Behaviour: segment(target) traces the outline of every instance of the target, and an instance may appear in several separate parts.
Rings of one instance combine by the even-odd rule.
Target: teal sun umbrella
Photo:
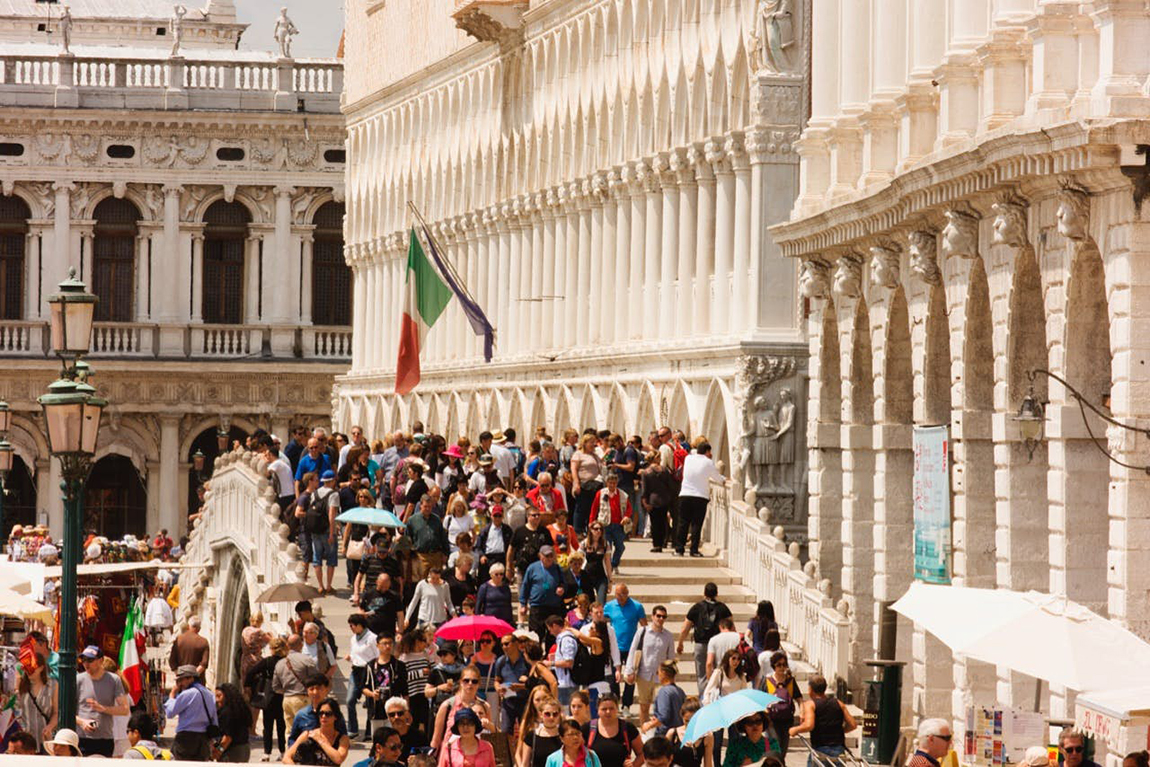
[[[683,738],[684,743],[692,744],[711,733],[723,730],[740,721],[755,714],[762,713],[771,705],[780,701],[778,697],[762,691],[750,689],[744,689],[724,696],[714,702],[700,708],[691,718]]]
[[[389,510],[370,507],[357,507],[348,510],[336,517],[336,521],[344,523],[361,524],[376,527],[384,527],[396,529],[404,529],[405,525],[394,513]]]

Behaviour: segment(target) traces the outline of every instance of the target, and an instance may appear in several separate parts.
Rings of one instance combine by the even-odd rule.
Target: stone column
[[[600,173],[591,179],[589,201],[591,207],[590,214],[590,245],[589,284],[587,299],[588,309],[586,339],[588,343],[598,343],[601,337],[603,320],[608,320],[611,304],[604,301],[604,283],[603,272],[605,264],[603,223],[604,219],[604,204],[606,192],[606,179]]]
[[[56,291],[56,286],[68,276],[69,267],[79,268],[78,259],[74,259],[71,247],[70,192],[76,185],[69,181],[52,183],[55,194],[55,205],[53,235],[55,258],[47,261],[45,265],[50,267],[45,276],[43,295],[44,300]]]
[[[643,273],[642,295],[643,299],[643,316],[646,321],[641,322],[640,332],[644,339],[656,338],[658,334],[658,322],[652,322],[650,318],[658,316],[660,260],[662,229],[662,197],[660,189],[660,180],[657,167],[647,166],[647,171],[641,179],[645,189],[645,229],[644,248],[642,253]]]
[[[579,240],[576,295],[577,299],[576,322],[571,335],[579,346],[586,346],[589,339],[590,313],[592,308],[591,291],[591,274],[593,254],[592,227],[592,190],[589,182],[584,182],[580,190],[578,220],[579,224]]]
[[[547,219],[550,214],[546,207],[546,197],[541,193],[535,193],[531,199],[531,219],[528,284],[527,293],[532,300],[525,306],[527,348],[534,353],[541,348],[541,325],[543,321],[545,304],[549,304],[551,300],[543,297],[551,291],[543,289],[543,266],[545,257],[545,241],[547,234]]]
[[[301,285],[299,302],[300,310],[300,324],[304,326],[311,325],[313,321],[312,316],[313,290],[314,236],[312,231],[301,231],[299,236],[301,245]]]
[[[692,322],[697,334],[708,335],[712,330],[712,279],[715,249],[716,178],[712,167],[721,157],[720,148],[712,141],[693,145],[690,151],[691,164],[694,168],[698,186],[697,207],[697,223],[695,246],[695,265],[692,296],[694,309]]]
[[[949,32],[948,46],[942,62],[935,70],[935,78],[939,84],[940,103],[939,116],[939,134],[935,144],[935,149],[944,149],[973,135],[977,127],[979,112],[979,85],[976,71],[977,57],[974,49],[986,40],[988,16],[987,0],[948,0]]]
[[[190,304],[189,310],[190,321],[194,323],[202,323],[203,291],[203,259],[204,237],[203,229],[191,231],[192,259],[190,270],[191,279]]]
[[[674,160],[675,152],[659,154],[656,158],[656,166],[662,191],[662,230],[659,267],[660,279],[658,290],[658,338],[669,339],[674,335],[675,316],[674,285],[678,270],[677,265],[679,246],[678,240],[679,228],[679,192],[677,176],[672,167]]]
[[[245,280],[244,324],[253,325],[261,322],[260,311],[260,280],[259,269],[260,245],[263,240],[263,233],[250,233],[245,242],[245,268],[244,272]]]
[[[638,339],[642,331],[644,303],[643,284],[643,261],[646,238],[646,215],[647,211],[645,183],[651,168],[641,160],[632,163],[629,167],[631,179],[631,188],[630,243],[628,257],[628,314],[627,339]]]
[[[483,219],[484,235],[481,244],[480,272],[483,276],[483,293],[484,297],[480,305],[484,307],[490,320],[495,327],[498,347],[501,351],[505,345],[504,336],[506,329],[498,324],[498,241],[496,237],[495,208],[486,208]]]
[[[1065,108],[1077,86],[1077,70],[1078,42],[1076,38],[1075,20],[1078,13],[1078,4],[1044,2],[1025,26],[1031,48],[1030,91],[1026,107],[1028,113],[1033,114],[1041,110]]]
[[[672,157],[672,171],[679,189],[677,272],[675,278],[674,305],[674,338],[685,337],[694,331],[693,325],[697,320],[699,309],[692,301],[692,284],[696,259],[698,215],[698,188],[695,181],[694,162],[688,150],[677,150]]]
[[[538,298],[538,293],[532,293],[533,261],[537,249],[534,242],[538,235],[536,210],[532,204],[531,195],[524,195],[519,199],[522,206],[519,231],[520,247],[520,267],[517,277],[519,285],[519,300],[516,307],[517,322],[518,350],[522,355],[530,351],[531,319],[531,308],[538,303],[532,299]],[[466,323],[459,303],[455,301],[459,324]],[[457,347],[452,347],[453,355]]]
[[[155,282],[157,289],[155,319],[161,323],[179,323],[182,303],[179,289],[183,282],[186,261],[181,257],[180,216],[179,205],[182,186],[169,184],[163,186],[164,200],[164,212],[162,245],[158,252],[153,252],[153,266]],[[198,284],[202,293],[203,270],[193,263],[193,291]],[[189,315],[201,313],[201,305],[197,303],[190,310]]]
[[[818,54],[811,57],[811,118],[796,148],[802,159],[800,195],[795,202],[795,211],[802,211],[819,205],[829,188],[831,180],[830,146],[827,141],[830,129],[839,110],[839,47],[837,43],[839,31],[840,0],[826,0],[811,5],[811,18],[812,40],[825,42],[818,46]]]
[[[93,275],[94,265],[94,238],[93,223],[89,221],[82,222],[73,222],[79,237],[80,266],[78,275],[88,286],[90,290],[94,289]]]
[[[140,227],[135,242],[135,291],[134,322],[146,322],[148,318],[148,294],[150,282],[150,276],[148,270],[148,251],[150,240],[150,232]],[[25,284],[30,286],[31,282]]]
[[[1145,41],[1150,38],[1150,17],[1146,14],[1144,4],[1135,0],[1101,0],[1093,4],[1092,16],[1099,35],[1098,44],[1099,50],[1106,53],[1100,57],[1098,77],[1093,89],[1092,117],[1145,117],[1145,98],[1142,94],[1142,88],[1150,73],[1150,52]]]
[[[525,304],[521,299],[525,297],[520,290],[520,279],[524,270],[521,235],[523,228],[521,219],[522,213],[521,203],[517,198],[510,206],[508,245],[508,268],[504,275],[503,280],[506,284],[507,297],[505,310],[507,337],[507,345],[503,352],[511,357],[523,353],[522,336],[523,326],[520,320],[520,310]]]
[[[731,272],[733,263],[736,183],[729,153],[720,150],[716,142],[714,155],[709,152],[708,159],[712,161],[716,180],[716,200],[713,283],[712,297],[711,330],[716,336],[728,333],[730,315],[731,283]]]
[[[546,194],[540,209],[542,221],[543,239],[543,250],[541,258],[537,260],[538,295],[546,297],[532,309],[534,348],[541,351],[551,349],[554,342],[554,330],[558,307],[562,305],[558,297],[561,293],[561,289],[555,282],[558,249],[556,240],[559,232],[563,229],[563,223],[556,221],[557,199],[553,190],[549,190]]]
[[[895,117],[895,99],[903,90],[907,76],[907,0],[875,0],[873,26],[874,42],[870,53],[873,79],[868,113],[864,119],[865,134],[863,151],[862,186],[883,182],[893,176],[897,158],[897,121]]]
[[[173,415],[160,415],[160,465],[159,470],[160,526],[166,528],[174,537],[183,534],[186,524],[186,514],[181,515],[181,510],[185,505],[179,497],[178,471],[181,463],[179,452],[180,417]]]
[[[608,339],[613,343],[625,342],[628,338],[628,329],[631,298],[629,291],[630,248],[632,224],[631,184],[632,180],[629,166],[623,165],[612,171],[611,181],[615,203],[615,238],[613,262],[614,266],[614,303],[618,310],[613,313],[614,318]]]
[[[601,317],[599,325],[599,332],[595,339],[596,343],[608,345],[614,342],[616,327],[620,319],[617,310],[622,305],[617,297],[616,260],[618,213],[616,198],[620,185],[618,170],[611,169],[604,178],[602,213],[603,219],[601,241],[601,253],[599,264],[601,293],[599,295]]]
[[[366,314],[367,298],[365,289],[364,266],[357,252],[359,246],[353,246],[349,260],[352,276],[352,288],[353,304],[352,311],[354,328],[366,328]],[[351,367],[353,373],[362,373],[366,367],[364,359],[366,333],[353,333],[352,342],[352,363]]]
[[[166,527],[161,521],[162,506],[161,502],[159,477],[161,469],[160,461],[148,460],[145,464],[146,512],[147,530],[156,530]],[[169,526],[169,535],[172,531]]]
[[[576,182],[572,182],[567,187],[566,246],[566,254],[564,258],[565,287],[564,324],[558,346],[562,348],[576,344],[578,309],[579,303],[582,299],[578,285],[580,249],[580,220],[582,203],[580,185]]]
[[[731,333],[743,334],[748,324],[747,307],[747,296],[749,288],[751,252],[750,247],[752,212],[751,172],[741,133],[734,133],[725,144],[735,175],[735,203],[732,274],[729,329]]]
[[[37,523],[48,524],[53,538],[60,539],[64,534],[64,515],[62,494],[59,489],[62,478],[59,461],[45,457],[36,459],[37,512]]]
[[[380,320],[381,311],[384,304],[379,298],[385,291],[385,280],[381,280],[385,267],[376,254],[371,254],[361,270],[364,284],[364,292],[367,297],[364,320],[365,335],[370,339],[380,338],[383,331]],[[383,365],[383,345],[369,341],[365,346],[365,368],[372,371],[378,370]]]
[[[544,283],[553,286],[553,295],[557,296],[553,303],[551,314],[545,328],[546,349],[560,348],[567,344],[562,322],[566,317],[568,307],[574,300],[566,280],[568,257],[568,247],[567,242],[569,213],[567,206],[566,187],[561,185],[555,188],[553,201],[554,219],[554,254],[548,265],[550,280]]]
[[[941,62],[946,46],[945,25],[938,21],[946,16],[946,0],[912,0],[909,33],[908,55],[910,70],[905,93],[896,99],[896,113],[900,121],[898,170],[903,169],[918,162],[921,158],[932,151],[938,131],[938,96],[933,80],[935,67]]]

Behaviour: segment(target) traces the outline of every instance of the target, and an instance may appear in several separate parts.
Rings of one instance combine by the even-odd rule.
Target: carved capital
[[[724,151],[722,139],[712,139],[705,142],[704,147],[704,153],[706,161],[711,165],[715,174],[718,174],[731,172],[731,168],[728,154]]]
[[[839,257],[835,270],[833,281],[833,291],[842,298],[858,298],[862,292],[862,257],[856,254],[845,254]]]
[[[870,277],[872,286],[893,289],[899,286],[899,277],[901,256],[899,251],[893,243],[885,243],[870,247],[871,258],[870,265]]]
[[[177,197],[184,192],[184,187],[179,184],[164,184],[162,187],[162,191],[165,197]]]
[[[71,181],[57,181],[52,183],[52,189],[58,193],[62,191],[69,192],[76,188],[76,184]]]
[[[801,261],[798,284],[800,293],[803,297],[814,299],[827,297],[830,286],[830,271],[829,264],[823,259],[815,257]]]
[[[1023,247],[1028,243],[1027,208],[1026,201],[1015,195],[1006,195],[992,205],[994,216],[992,243],[1005,245],[1013,247]]]
[[[295,194],[296,190],[294,186],[277,185],[273,188],[274,194],[278,197],[290,197]]]
[[[934,233],[926,230],[915,230],[908,235],[910,259],[911,272],[930,286],[941,284],[941,274],[937,261],[936,237]]]
[[[1079,186],[1069,179],[1063,179],[1058,195],[1057,226],[1058,233],[1072,241],[1079,242],[1087,239],[1089,222],[1089,196],[1087,190]]]
[[[726,140],[724,144],[724,150],[734,170],[739,171],[747,169],[749,164],[744,142],[744,135],[740,132],[733,132]]]
[[[974,212],[958,208],[949,208],[944,214],[947,222],[942,231],[940,247],[943,257],[948,259],[952,257],[968,258],[974,258],[978,257],[979,219]]]

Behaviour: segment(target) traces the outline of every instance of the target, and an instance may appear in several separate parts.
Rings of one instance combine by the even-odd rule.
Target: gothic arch
[[[870,336],[869,317],[865,300],[860,297],[855,304],[851,337],[852,343],[850,363],[850,422],[856,424],[872,424],[874,415],[874,388],[872,347]]]
[[[894,424],[912,424],[914,398],[912,352],[908,306],[902,287],[892,290],[889,302],[883,360],[883,423]]]
[[[700,435],[706,438],[711,445],[713,458],[723,462],[723,472],[728,474],[731,468],[729,426],[732,416],[732,409],[729,405],[731,400],[729,390],[725,383],[719,379],[714,379],[709,385],[702,418]]]
[[[842,384],[839,330],[835,305],[831,299],[825,299],[823,306],[820,332],[819,373],[819,410],[818,421],[825,423],[840,423],[842,419]]]
[[[568,386],[564,384],[560,388],[556,398],[554,421],[554,430],[553,435],[556,439],[560,439],[562,432],[569,428],[577,428],[571,417],[573,396]]]
[[[634,431],[645,437],[652,430],[659,428],[662,424],[658,424],[658,415],[654,388],[648,383],[642,383],[640,388],[636,403],[635,412]]]
[[[453,444],[461,433],[459,419],[459,399],[458,395],[454,393],[447,394],[448,403],[446,416],[443,429],[443,434],[448,445]]]
[[[598,394],[594,386],[588,384],[581,387],[582,395],[580,399],[580,409],[578,422],[576,428],[581,431],[586,428],[600,429],[602,423],[598,414],[597,398]]]
[[[524,409],[523,405],[524,393],[519,389],[515,389],[510,392],[508,412],[503,427],[510,427],[516,430],[518,444],[525,445],[530,438],[530,432],[523,417]]]
[[[232,201],[240,204],[247,210],[250,220],[249,224],[268,223],[260,206],[247,194],[237,190]],[[214,202],[224,200],[226,203],[224,192],[220,190],[208,193],[198,204],[189,218],[192,223],[204,223],[204,215]],[[272,195],[271,190],[267,194]]]
[[[488,401],[487,420],[484,428],[493,431],[501,427],[503,422],[502,409],[502,404],[499,390],[495,389],[491,389],[488,394]]]
[[[926,338],[923,397],[924,402],[923,413],[924,422],[928,424],[949,424],[951,407],[951,368],[950,335],[946,307],[945,290],[941,284],[931,287],[926,318]]]
[[[685,381],[680,380],[673,382],[670,386],[670,394],[667,423],[672,429],[682,429],[689,439],[697,432],[695,421],[691,416],[690,402],[691,398],[689,388]]]
[[[474,438],[483,430],[482,419],[482,400],[478,391],[473,391],[468,402],[466,424],[466,428],[465,432],[468,437]]]
[[[607,408],[605,427],[615,432],[626,436],[627,426],[627,394],[622,385],[616,382],[611,387]]]

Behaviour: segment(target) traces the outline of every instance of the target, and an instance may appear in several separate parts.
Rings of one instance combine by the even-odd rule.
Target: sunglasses
[[[336,717],[335,712],[330,710],[322,710],[318,712],[318,717]]]
[[[478,685],[480,680],[476,679],[461,679],[461,684],[470,685]]]
[[[668,616],[664,613],[654,613],[653,616],[655,618],[664,619]]]
[[[392,741],[382,745],[382,748],[389,751],[395,750],[399,750],[403,747],[401,742]]]
[[[488,638],[481,638],[478,643],[482,645],[487,644],[493,644],[493,640]]]
[[[953,736],[949,734],[947,735],[941,735],[937,734],[932,736],[945,741],[950,742]],[[1082,750],[1080,746],[1079,750]]]
[[[387,718],[394,719],[402,717],[406,712],[404,711],[395,711],[387,713]]]
[[[542,716],[548,718],[558,717],[560,713],[551,711],[540,712]]]

